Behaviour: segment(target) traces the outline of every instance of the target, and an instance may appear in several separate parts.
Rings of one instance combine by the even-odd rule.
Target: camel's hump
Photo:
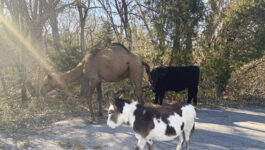
[[[113,46],[117,46],[122,47],[128,54],[132,54],[131,53],[123,44],[119,43],[113,43],[109,46],[105,48],[109,48]],[[105,49],[94,48],[96,49],[91,50],[89,53],[93,55],[93,56],[97,54],[99,52]],[[114,50],[116,49],[112,48],[110,49]]]

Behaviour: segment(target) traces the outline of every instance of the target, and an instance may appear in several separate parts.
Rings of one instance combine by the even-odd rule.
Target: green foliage
[[[192,52],[193,48],[192,44],[192,40],[196,35],[196,27],[203,16],[204,12],[204,6],[202,0],[184,0],[172,1],[149,0],[146,2],[152,9],[156,8],[155,12],[151,13],[152,22],[154,23],[154,26],[157,40],[159,44],[160,51],[165,51],[167,46],[168,47],[172,48],[169,64],[187,65],[192,63]]]
[[[60,55],[53,54],[53,53],[48,56],[55,65],[58,71],[66,71],[71,69],[75,67],[83,58],[83,56],[81,54],[81,50],[79,46],[73,45],[72,46],[71,41],[65,40],[62,45],[62,47]]]
[[[233,66],[238,67],[255,59],[261,58],[264,54],[265,46],[265,27],[264,29],[265,21],[265,14],[264,7],[265,9],[264,1],[260,0],[256,1],[248,0],[241,0],[237,1],[232,1],[229,6],[227,10],[224,14],[225,18],[224,19],[224,28],[221,37],[223,38],[222,42],[226,44],[226,48],[230,50],[231,60]]]
[[[99,30],[99,34],[97,35],[97,39],[96,44],[91,47],[93,48],[102,49],[110,45],[113,41],[113,32],[111,28],[111,26],[109,22],[105,21]]]
[[[211,43],[208,43],[207,39],[211,39],[213,34],[209,34],[215,31],[210,27],[214,25],[213,24],[214,19],[208,19],[207,29],[205,33],[205,44],[204,51],[207,55],[207,59],[202,63],[203,73],[205,77],[212,77],[212,81],[219,87],[224,90],[231,76],[231,72],[243,65],[253,60],[261,58],[264,54],[264,50],[265,44],[264,40],[265,32],[264,28],[265,20],[264,6],[264,2],[260,1],[244,0],[239,0],[237,1],[231,1],[228,6],[223,13],[223,18],[221,23],[221,29],[215,40]],[[210,14],[210,18],[214,15]],[[218,12],[213,11],[214,14]]]

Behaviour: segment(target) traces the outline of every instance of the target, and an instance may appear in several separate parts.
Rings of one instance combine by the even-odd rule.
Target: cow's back
[[[157,86],[161,86],[157,88],[162,88],[166,90],[170,90],[177,91],[182,90],[189,87],[198,85],[199,75],[199,67],[195,66],[188,66],[184,67],[165,67],[163,68],[163,72],[168,72],[164,75],[166,76],[161,76],[161,77],[158,81],[158,82]]]

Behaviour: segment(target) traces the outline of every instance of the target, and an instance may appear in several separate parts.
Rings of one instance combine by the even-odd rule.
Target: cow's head
[[[161,67],[155,67],[150,73],[150,82],[152,85],[152,90],[155,92],[157,84],[158,81],[166,76],[168,72],[167,68]]]

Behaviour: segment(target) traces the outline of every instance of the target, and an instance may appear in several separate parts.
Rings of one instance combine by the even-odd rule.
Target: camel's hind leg
[[[97,84],[96,88],[97,90],[97,99],[99,106],[99,116],[102,116],[103,115],[102,110],[102,85],[100,84],[102,84],[100,80]]]
[[[90,112],[90,118],[89,122],[93,123],[95,121],[93,109],[92,102],[92,98],[95,88],[97,84],[97,81],[95,80],[89,80],[89,85],[87,97],[88,104]]]
[[[142,87],[143,71],[143,66],[141,62],[142,61],[138,61],[134,60],[137,62],[130,62],[129,69],[129,73],[131,81],[135,90],[136,95],[138,100],[140,104],[144,104],[143,100],[142,99]]]

